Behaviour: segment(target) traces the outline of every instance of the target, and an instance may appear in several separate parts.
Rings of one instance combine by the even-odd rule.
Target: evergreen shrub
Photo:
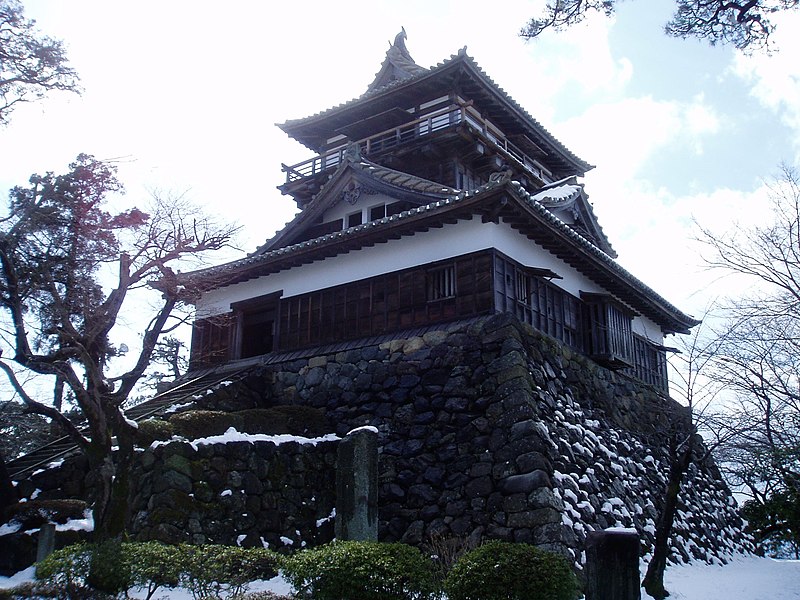
[[[231,596],[241,595],[246,589],[248,583],[256,579],[271,579],[277,575],[281,560],[277,553],[263,548],[244,548],[211,544],[196,546],[182,543],[178,548],[178,555],[180,563],[180,585],[190,590],[196,598],[220,597],[224,591]]]
[[[195,598],[219,598],[224,594],[230,597],[240,597],[246,590],[248,582],[258,579],[269,579],[277,575],[280,558],[275,552],[261,548],[245,548],[216,545],[191,546],[187,544],[171,546],[155,542],[121,542],[115,540],[94,544],[76,544],[57,551],[36,565],[35,596],[19,596],[24,597],[66,598],[70,599],[120,597],[134,587],[140,587],[147,591],[147,598],[152,598],[158,589],[182,586],[188,589]]]
[[[90,560],[89,571],[86,578],[87,585],[94,590],[100,591],[112,595],[118,595],[128,590],[131,586],[131,565],[128,554],[123,549],[123,543],[117,539],[110,539],[90,545]]]
[[[317,600],[422,600],[437,597],[433,565],[417,548],[399,543],[359,542],[355,541],[336,541],[316,548],[302,551],[286,559],[283,568],[284,575],[300,596]]]
[[[445,578],[445,590],[450,600],[573,600],[578,597],[578,586],[576,578],[567,560],[562,556],[541,550],[529,544],[490,541],[463,555]]]
[[[173,588],[179,585],[181,569],[181,555],[177,547],[153,541],[148,542],[130,543],[124,544],[124,552],[130,561],[131,583],[132,587],[141,587],[147,591],[147,598],[151,598],[158,588]]]
[[[45,580],[66,590],[71,590],[84,586],[89,569],[91,560],[89,544],[80,543],[54,551],[43,560],[36,564],[35,575],[38,580]]]

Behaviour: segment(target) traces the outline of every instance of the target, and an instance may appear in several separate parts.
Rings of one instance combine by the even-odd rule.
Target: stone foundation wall
[[[336,441],[326,441],[315,443],[256,441],[242,441],[193,444],[181,441],[172,441],[164,444],[155,444],[140,454],[137,491],[133,504],[132,535],[141,540],[153,539],[171,543],[218,543],[232,545],[267,547],[274,549],[320,544],[332,540],[334,525]]]
[[[644,553],[650,548],[668,470],[666,441],[669,425],[687,417],[684,409],[652,388],[604,368],[505,314],[364,348],[264,367],[265,401],[303,404],[324,409],[340,435],[358,425],[374,425],[380,432],[379,538],[421,544],[434,535],[503,539],[533,543],[570,554],[579,563],[586,533],[610,526],[635,527],[642,537]],[[680,557],[709,560],[745,546],[734,503],[715,466],[709,461],[691,466],[676,527],[676,549]]]
[[[650,387],[602,367],[507,315],[496,315],[366,347],[254,367],[244,380],[196,396],[197,408],[235,410],[298,404],[322,410],[340,438],[356,427],[370,425],[379,429],[379,539],[422,544],[437,536],[529,542],[570,555],[578,565],[584,561],[583,548],[587,533],[611,526],[634,527],[641,536],[643,555],[650,551],[668,474],[668,433],[687,416],[682,407]],[[132,528],[137,538],[282,547],[326,542],[333,536],[332,510],[335,505],[335,441],[316,444],[249,442],[192,444],[176,440],[141,451]],[[733,500],[712,461],[693,463],[683,488],[674,541],[677,558],[713,560],[747,547]],[[42,486],[42,477],[60,477],[40,473],[30,485]]]

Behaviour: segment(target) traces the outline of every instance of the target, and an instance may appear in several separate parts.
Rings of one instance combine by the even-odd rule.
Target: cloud
[[[581,114],[558,125],[555,134],[573,151],[597,167],[586,175],[587,187],[601,198],[617,196],[621,184],[648,176],[648,168],[670,154],[684,154],[703,155],[703,142],[720,131],[721,121],[715,108],[707,103],[701,93],[688,102],[657,100],[650,96],[631,97],[612,102],[594,104]]]
[[[792,141],[800,159],[800,60],[800,38],[797,34],[800,29],[800,13],[787,11],[771,17],[778,26],[772,38],[778,51],[771,54],[757,54],[750,56],[737,54],[732,70],[734,74],[743,79],[751,86],[751,94],[765,107],[777,114],[785,124],[793,130]]]
[[[701,93],[693,98],[692,102],[680,107],[683,116],[682,120],[685,126],[686,132],[695,154],[700,155],[704,153],[702,141],[704,136],[711,134],[716,134],[720,129],[720,120],[713,108],[704,102],[704,94]]]

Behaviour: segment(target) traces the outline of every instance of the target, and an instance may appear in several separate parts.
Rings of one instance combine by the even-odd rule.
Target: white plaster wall
[[[645,317],[637,316],[633,318],[632,327],[632,331],[657,344],[663,344],[664,336],[660,326]]]
[[[603,289],[560,259],[505,224],[482,223],[479,217],[474,217],[469,221],[463,221],[396,240],[329,258],[299,267],[211,291],[203,295],[197,304],[197,316],[201,318],[230,311],[231,303],[282,290],[285,298],[386,273],[493,247],[526,266],[550,269],[564,278],[553,280],[554,284],[578,297],[581,291],[603,293]],[[648,318],[636,317],[633,324],[634,331],[658,343],[663,339],[660,328]],[[376,196],[368,196],[373,201],[363,206],[374,205]]]
[[[478,218],[468,222],[461,222],[385,243],[340,255],[256,279],[214,290],[204,295],[197,304],[198,316],[202,317],[229,311],[231,303],[283,289],[283,298],[358,280],[483,249],[492,247],[491,228],[483,225]]]

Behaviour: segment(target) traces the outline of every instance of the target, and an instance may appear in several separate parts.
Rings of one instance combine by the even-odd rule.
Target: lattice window
[[[454,264],[430,270],[426,273],[426,297],[429,302],[441,300],[454,297],[456,294],[456,285],[455,268]]]

